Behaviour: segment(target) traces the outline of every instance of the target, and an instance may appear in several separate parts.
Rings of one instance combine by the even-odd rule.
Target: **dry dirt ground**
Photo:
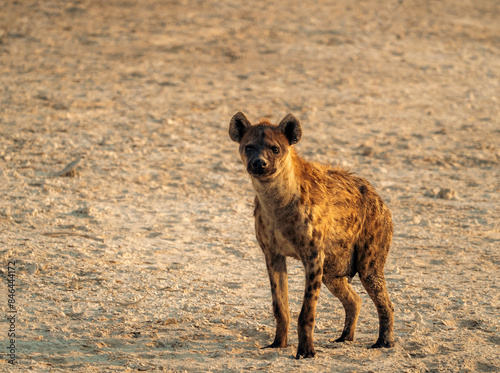
[[[335,1],[156,1],[19,1],[3,0],[0,9],[0,311],[8,316],[8,261],[15,261],[15,328],[16,368],[7,363],[9,321],[2,315],[0,371],[81,372],[114,371],[229,372],[242,371],[299,372],[500,372],[499,278],[500,210],[500,4],[497,0]],[[323,287],[319,303],[315,336],[317,358],[297,361],[293,358],[297,342],[296,326],[304,285],[302,265],[290,259],[291,347],[281,350],[260,350],[273,339],[274,326],[269,285],[263,257],[254,237],[251,183],[227,134],[230,117],[240,109],[253,121],[265,116],[276,122],[290,111],[302,121],[304,135],[297,148],[305,158],[333,165],[340,164],[369,179],[392,210],[396,233],[385,273],[396,312],[396,348],[379,350],[367,349],[377,338],[377,312],[356,277],[353,286],[364,298],[355,343],[335,344],[343,325],[343,306]]]

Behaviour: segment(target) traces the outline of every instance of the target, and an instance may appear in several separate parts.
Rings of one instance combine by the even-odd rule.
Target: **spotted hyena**
[[[388,296],[384,274],[384,267],[392,238],[393,226],[390,212],[369,182],[341,168],[333,168],[306,161],[298,156],[293,146],[300,140],[302,134],[300,122],[290,113],[277,126],[265,121],[253,126],[243,113],[239,112],[231,120],[229,130],[230,139],[240,144],[239,152],[249,174],[256,193],[254,214],[256,235],[265,257],[271,288],[274,314],[276,321],[276,332],[274,342],[267,347],[278,348],[287,347],[290,317],[288,303],[286,256],[301,260],[305,269],[305,289],[302,307],[298,321],[298,340],[297,357],[314,357],[313,336],[316,307],[322,282],[343,304],[346,316],[344,328],[338,342],[353,340],[362,301],[350,285],[350,279],[358,273],[362,283],[376,306],[379,317],[379,337],[373,348],[394,346],[393,328],[394,310]]]

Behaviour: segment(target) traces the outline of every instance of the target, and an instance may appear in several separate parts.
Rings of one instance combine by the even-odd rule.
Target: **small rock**
[[[430,221],[426,219],[422,219],[420,223],[419,224],[420,226],[425,227],[429,227],[431,225]]]
[[[441,320],[442,324],[448,327],[452,327],[455,326],[455,321],[451,319],[444,319],[446,320]]]
[[[372,147],[366,146],[362,148],[361,149],[361,155],[366,156],[368,157],[373,155],[374,153],[374,149]]]
[[[82,206],[84,207],[80,207],[72,212],[71,214],[80,217],[91,217],[91,208],[87,206]]]
[[[423,321],[422,315],[420,313],[416,312],[414,314],[414,321],[418,323],[422,323]]]
[[[433,188],[433,189],[426,191],[425,196],[427,197],[436,198],[439,193],[440,189],[438,188]]]
[[[61,177],[74,177],[78,176],[78,172],[76,169],[81,160],[81,158],[79,158],[74,161],[70,162],[63,170],[55,173],[54,176]]]
[[[449,200],[454,199],[457,197],[457,193],[456,191],[451,189],[446,188],[440,190],[437,195],[438,198]]]
[[[433,188],[433,189],[426,191],[425,194],[426,197],[437,198],[445,199],[447,200],[456,199],[458,194],[456,190],[451,189],[447,188]]]

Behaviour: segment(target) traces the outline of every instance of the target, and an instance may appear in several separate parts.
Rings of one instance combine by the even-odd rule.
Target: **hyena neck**
[[[262,182],[252,177],[252,182],[258,198],[263,209],[270,215],[274,215],[277,217],[283,214],[295,205],[300,198],[301,192],[298,168],[302,160],[298,156],[292,148],[285,163],[281,169],[277,171],[276,177],[269,181]]]

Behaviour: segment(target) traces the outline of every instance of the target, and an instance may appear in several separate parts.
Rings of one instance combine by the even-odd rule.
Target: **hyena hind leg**
[[[361,282],[377,308],[379,319],[379,336],[377,342],[370,348],[388,348],[394,346],[394,337],[393,333],[394,319],[394,308],[389,298],[383,273],[368,271],[368,273],[360,273]]]
[[[333,295],[337,297],[341,302],[345,311],[345,324],[341,336],[335,342],[353,341],[357,322],[360,311],[362,301],[360,296],[357,294],[349,283],[347,277],[335,277],[325,274],[323,278],[323,282]]]

